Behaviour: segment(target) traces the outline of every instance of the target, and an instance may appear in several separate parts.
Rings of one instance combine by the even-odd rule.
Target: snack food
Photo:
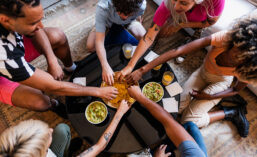
[[[120,104],[123,99],[127,101],[129,104],[133,104],[135,101],[135,99],[131,98],[128,93],[127,89],[132,85],[130,84],[128,84],[125,80],[123,81],[118,81],[114,76],[114,84],[112,86],[116,88],[118,90],[118,94],[116,98],[108,101],[107,100],[103,100],[107,105],[114,108],[118,108]],[[101,87],[105,87],[108,86],[105,82],[102,82]]]
[[[85,112],[86,118],[90,123],[94,124],[98,124],[102,122],[106,119],[108,111],[107,112],[107,107],[102,102],[98,101],[93,101],[95,102],[90,103],[87,107]]]
[[[146,84],[145,84],[142,91],[143,91],[143,93],[145,96],[153,101],[157,102],[161,100],[164,94],[164,92],[163,88],[159,83],[155,82],[150,82]]]

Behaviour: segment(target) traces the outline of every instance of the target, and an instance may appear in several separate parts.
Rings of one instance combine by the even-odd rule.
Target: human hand
[[[169,152],[165,154],[165,151],[167,147],[167,145],[163,145],[163,143],[155,152],[154,157],[167,157],[171,155],[171,152]]]
[[[114,81],[114,77],[113,79],[114,73],[112,69],[109,65],[108,65],[104,67],[102,71],[102,80],[108,84],[109,85],[113,85]]]
[[[159,36],[162,37],[168,37],[174,33],[178,32],[182,27],[179,25],[177,26],[167,25],[163,27],[162,27],[159,33]]]
[[[128,104],[128,102],[124,100],[122,100],[118,108],[117,112],[119,112],[123,114],[124,114],[130,109],[132,105],[130,104]]]
[[[126,76],[132,72],[133,68],[127,65],[126,67],[121,70],[122,71],[117,72],[116,76],[117,80],[122,81],[125,77]]]
[[[118,90],[116,88],[112,87],[102,87],[100,88],[99,97],[104,99],[109,100],[116,98],[116,97],[118,94]]]
[[[205,92],[194,90],[193,88],[192,92],[189,93],[190,95],[196,99],[201,100],[209,100],[213,99],[212,95],[204,93]]]
[[[134,83],[138,81],[142,78],[143,73],[141,69],[139,69],[135,71],[130,74],[131,75],[126,76],[126,79],[128,83]]]
[[[48,72],[52,75],[55,80],[62,80],[64,76],[63,70],[62,69],[58,62],[54,62],[56,63],[52,63],[48,65]]]
[[[133,98],[137,100],[137,97],[142,95],[141,89],[138,87],[140,86],[134,85],[130,87],[129,86],[128,91],[129,95]]]

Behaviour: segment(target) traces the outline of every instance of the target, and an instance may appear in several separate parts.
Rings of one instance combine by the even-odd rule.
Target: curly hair
[[[248,82],[252,84],[257,84],[257,12],[254,12],[249,15],[241,18],[242,19],[237,20],[238,22],[234,24],[230,33],[231,37],[230,45],[232,46],[236,46],[240,51],[241,49],[241,54],[237,55],[237,59],[241,64],[237,66],[235,72],[239,78],[238,77],[239,80]]]
[[[15,18],[20,17],[24,17],[24,13],[22,11],[22,7],[25,5],[29,5],[33,7],[39,6],[40,2],[40,0],[0,0],[0,14],[3,14],[8,16],[11,17]]]
[[[123,13],[125,15],[130,15],[132,13],[137,12],[144,0],[112,0],[112,2],[117,12]]]
[[[46,151],[48,148],[49,133],[49,129],[48,125],[44,122],[38,120],[34,120],[30,119],[32,120],[27,120],[19,123],[18,125],[10,127],[3,132],[0,137],[0,157],[41,157],[46,156]]]

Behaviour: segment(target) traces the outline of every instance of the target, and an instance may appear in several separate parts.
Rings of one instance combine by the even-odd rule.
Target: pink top
[[[233,67],[225,67],[217,65],[216,61],[216,57],[218,56],[226,50],[228,46],[229,41],[229,37],[227,35],[227,31],[222,31],[212,34],[211,39],[212,50],[207,53],[204,64],[206,70],[210,73],[217,75],[230,75],[228,76],[234,75],[235,68]]]
[[[188,12],[186,12],[187,20],[190,22],[201,22],[206,20],[208,15],[207,14],[205,8],[205,7],[200,4],[196,4],[192,11]],[[164,2],[162,2],[158,9],[156,11],[153,19],[154,23],[161,27],[162,26],[163,26],[166,21],[171,15],[170,10],[166,7]],[[213,5],[214,11],[209,11],[209,14],[212,16],[219,16],[222,12],[224,8],[225,0],[211,0],[213,1]]]

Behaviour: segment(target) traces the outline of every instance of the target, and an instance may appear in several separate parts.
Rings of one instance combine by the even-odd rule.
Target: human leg
[[[62,124],[58,124],[54,130],[52,136],[52,142],[50,148],[55,154],[57,157],[61,157],[69,155],[68,154],[68,150],[70,143],[71,139],[71,135],[69,126],[65,124],[61,123]]]
[[[207,151],[206,144],[205,146],[204,140],[201,133],[199,129],[194,123],[189,121],[189,122],[184,123],[183,126],[187,131],[194,139],[199,146],[205,154],[207,157]]]
[[[208,113],[216,104],[218,104],[221,99],[205,100],[201,100],[193,99],[188,106],[184,111],[182,117],[182,122],[184,123],[188,121],[192,121],[193,122],[199,127],[207,126],[210,122],[210,117]],[[213,94],[221,92],[229,88],[233,80],[233,77],[227,76],[224,77],[222,76],[213,75],[205,72],[203,70],[201,74],[205,81],[211,83],[203,90],[202,90],[204,93],[212,95]],[[215,113],[217,114],[212,114],[211,117],[215,120],[220,120],[222,117],[222,113]],[[216,116],[218,117],[213,117]]]
[[[89,34],[87,40],[86,47],[88,51],[88,52],[93,53],[91,52],[95,52],[96,48],[95,47],[96,34],[95,27],[93,28],[92,29]]]
[[[193,89],[198,90],[202,90],[207,84],[203,79],[201,76],[201,68],[203,67],[199,67],[195,72],[193,72],[189,78],[184,84],[182,88],[183,88],[183,91],[180,96],[180,100],[179,113],[181,114],[183,111],[189,104],[192,98],[190,94],[189,94]]]
[[[129,32],[138,40],[139,40],[145,35],[146,31],[144,27],[141,22],[140,22],[136,20],[135,20],[133,21],[132,21],[130,25],[128,27]]]

